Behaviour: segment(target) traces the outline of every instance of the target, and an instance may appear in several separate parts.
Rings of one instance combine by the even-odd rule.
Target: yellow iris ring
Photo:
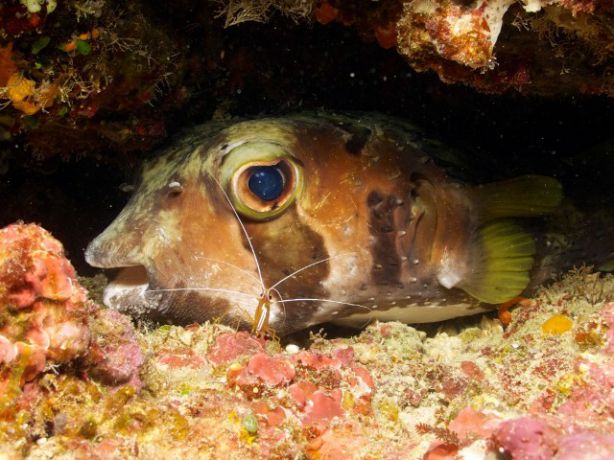
[[[220,177],[223,185],[228,192],[231,200],[237,212],[250,219],[263,221],[274,218],[280,215],[292,204],[303,187],[303,178],[302,169],[293,157],[278,144],[263,142],[249,142],[236,147],[225,156],[221,169]],[[265,202],[254,196],[250,196],[245,192],[246,174],[251,167],[258,166],[272,166],[278,164],[285,175],[284,191],[278,200],[270,202]],[[286,190],[286,186],[292,188]]]

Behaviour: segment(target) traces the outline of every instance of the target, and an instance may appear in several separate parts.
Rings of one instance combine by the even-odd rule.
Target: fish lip
[[[119,272],[107,285],[104,289],[102,298],[103,302],[107,307],[128,313],[137,311],[143,314],[143,309],[148,307],[150,300],[146,298],[145,293],[149,290],[150,284],[150,280],[146,268],[142,265],[134,265],[136,266],[121,267]]]
[[[98,259],[98,250],[96,245],[92,241],[87,247],[84,254],[84,257],[86,261],[90,266],[98,268],[104,268],[99,264]]]

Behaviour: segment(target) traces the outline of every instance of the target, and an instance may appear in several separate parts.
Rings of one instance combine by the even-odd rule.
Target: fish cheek
[[[232,318],[227,318],[228,314],[231,310],[231,305],[228,300],[220,298],[208,297],[204,297],[200,294],[195,292],[174,292],[165,295],[163,298],[163,307],[148,313],[148,319],[162,323],[170,323],[180,325],[187,325],[195,323],[202,323],[208,320],[223,320],[230,325]],[[242,324],[244,320],[240,318],[236,320]]]
[[[171,200],[167,199],[161,207],[162,213],[174,215],[172,233],[176,233],[180,236],[158,252],[153,264],[153,275],[155,288],[175,290],[171,292],[163,292],[161,298],[161,307],[156,316],[157,321],[170,321],[177,324],[186,324],[218,319],[226,323],[240,325],[247,324],[247,314],[237,307],[237,302],[226,299],[223,293],[213,294],[206,289],[224,289],[253,292],[255,297],[257,292],[251,280],[237,273],[233,266],[251,271],[253,267],[253,260],[250,251],[243,248],[241,232],[233,213],[224,210],[222,202],[212,201],[207,191],[186,183],[183,193]]]
[[[151,259],[153,264],[152,274],[157,286],[161,288],[178,288],[180,283],[190,279],[190,287],[199,286],[204,286],[201,277],[211,265],[202,258],[218,258],[218,254],[225,245],[226,238],[222,231],[223,221],[217,217],[209,205],[206,194],[201,192],[196,185],[185,182],[181,193],[167,193],[159,197],[156,215],[151,219],[157,221],[158,226],[155,237],[157,239],[155,255]]]
[[[323,238],[315,231],[301,221],[296,210],[293,206],[276,220],[260,223],[247,223],[247,232],[251,235],[261,266],[265,284],[271,285],[293,272],[317,261],[327,258],[329,255],[325,247]],[[320,283],[328,277],[330,268],[328,262],[323,262],[307,269],[287,280],[278,288],[284,297],[311,296],[321,296],[326,294]]]

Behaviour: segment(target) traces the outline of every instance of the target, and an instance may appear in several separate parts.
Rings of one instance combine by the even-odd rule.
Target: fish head
[[[342,123],[338,120],[296,116],[285,118],[246,121],[223,127],[206,125],[196,128],[144,166],[140,183],[131,199],[112,224],[87,247],[86,258],[93,267],[125,268],[105,291],[105,304],[121,310],[166,321],[188,323],[216,319],[243,327],[259,322],[265,294],[266,321],[272,329],[281,334],[340,317],[377,308],[378,298],[384,291],[389,301],[410,292],[420,296],[440,287],[433,279],[439,267],[433,259],[436,249],[449,255],[462,232],[447,235],[447,246],[437,249],[443,211],[458,228],[464,226],[466,200],[445,184],[445,175],[423,157],[409,140],[374,123]]]

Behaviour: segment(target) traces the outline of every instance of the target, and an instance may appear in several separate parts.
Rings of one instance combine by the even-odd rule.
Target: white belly
[[[397,321],[409,324],[438,322],[453,318],[492,311],[493,308],[483,307],[473,304],[455,304],[440,306],[436,305],[422,306],[416,306],[394,307],[390,309],[380,311],[376,310],[366,313],[353,314],[347,317],[337,319],[333,321],[336,324],[351,327],[363,327],[370,322],[374,320],[383,321]]]

